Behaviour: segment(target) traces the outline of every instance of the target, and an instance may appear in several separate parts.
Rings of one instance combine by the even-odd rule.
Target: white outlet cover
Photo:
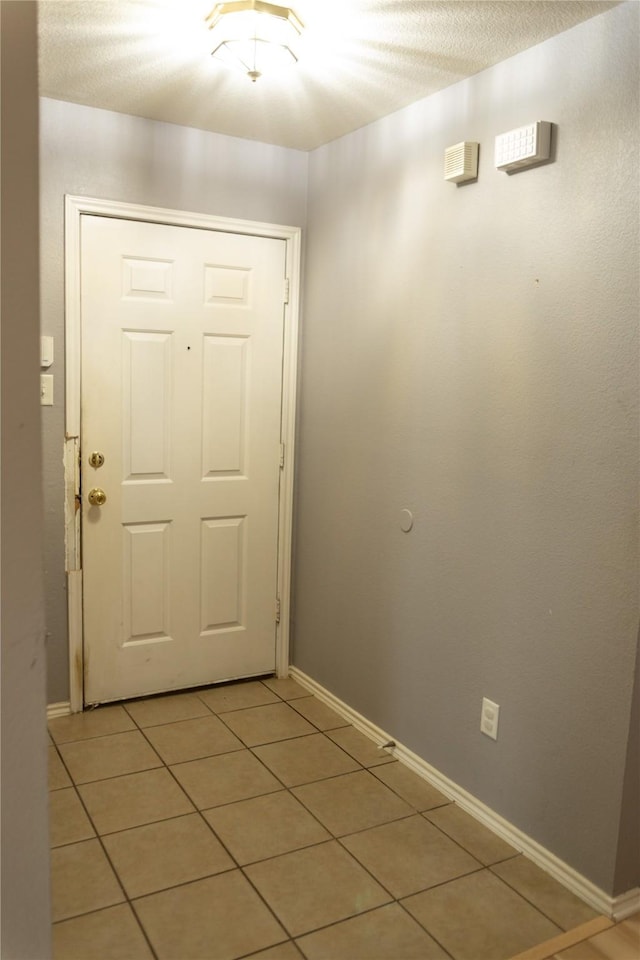
[[[498,731],[499,713],[500,709],[499,705],[487,698],[483,698],[482,704],[481,723],[480,728],[482,733],[491,738],[497,741]]]

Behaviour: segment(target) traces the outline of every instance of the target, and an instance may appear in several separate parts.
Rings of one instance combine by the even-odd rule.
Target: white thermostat
[[[527,167],[549,159],[550,155],[551,129],[551,122],[538,121],[497,136],[495,140],[495,165],[499,170],[508,171]]]

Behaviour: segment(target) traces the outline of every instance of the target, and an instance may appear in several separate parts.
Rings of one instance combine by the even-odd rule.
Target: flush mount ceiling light
[[[233,0],[229,2],[217,3],[206,19],[212,32],[215,43],[212,55],[223,62],[243,70],[254,83],[264,73],[272,72],[297,61],[295,46],[304,26],[291,8],[259,0]]]

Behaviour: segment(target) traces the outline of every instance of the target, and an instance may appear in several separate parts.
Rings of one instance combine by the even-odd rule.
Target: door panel
[[[82,216],[82,524],[85,666],[85,702],[92,703],[269,672],[275,667],[278,508],[283,335],[285,241],[104,217]],[[108,498],[104,506],[90,506],[86,495],[93,486],[104,490]],[[96,469],[88,463],[92,450],[104,453],[104,465]]]
[[[224,475],[244,475],[244,465],[246,458],[246,436],[248,375],[250,364],[248,338],[238,338],[206,336],[204,341],[202,442],[203,450],[203,475],[205,479],[211,479]]]

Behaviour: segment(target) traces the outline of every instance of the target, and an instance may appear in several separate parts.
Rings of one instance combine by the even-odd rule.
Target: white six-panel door
[[[275,655],[285,256],[284,240],[85,215],[81,224],[82,370],[82,553],[84,608],[85,703],[95,703],[274,671]],[[104,505],[92,505],[87,497],[93,488],[107,495]],[[90,465],[93,452],[105,457],[102,466]]]

